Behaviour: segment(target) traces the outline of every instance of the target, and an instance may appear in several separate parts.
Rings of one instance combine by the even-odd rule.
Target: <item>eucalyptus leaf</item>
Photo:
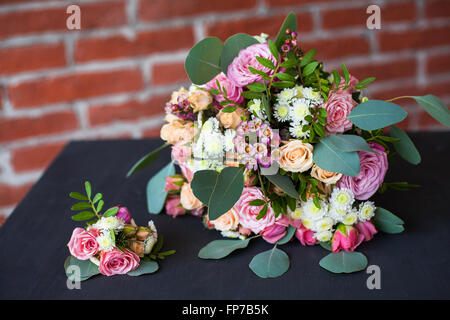
[[[394,148],[401,157],[412,164],[416,165],[421,162],[421,157],[419,152],[410,138],[403,130],[395,126],[390,126],[390,133],[391,137],[400,139],[400,141],[393,143]]]
[[[254,37],[247,34],[242,33],[238,33],[228,38],[225,42],[221,56],[220,65],[221,63],[221,69],[224,74],[227,74],[228,67],[241,50],[246,48],[251,45],[259,43]]]
[[[150,165],[156,160],[160,153],[160,151],[170,145],[166,143],[165,143],[140,159],[137,163],[134,164],[127,174],[127,177],[131,176],[134,173],[141,170]]]
[[[82,281],[86,280],[95,275],[100,274],[99,269],[98,271],[98,266],[93,263],[89,260],[79,260],[72,256],[70,256],[65,260],[64,267],[66,274],[66,276],[69,278],[73,277],[73,273],[67,273],[72,270],[68,270],[70,265],[71,266],[76,266],[79,268],[80,274],[80,281]]]
[[[415,99],[417,103],[418,103],[435,119],[445,126],[450,128],[450,111],[442,100],[434,95],[431,94],[423,96],[412,96],[411,98]]]
[[[275,43],[279,51],[283,43],[284,43],[288,36],[287,36],[285,31],[289,28],[291,32],[296,32],[297,30],[297,19],[295,14],[291,12],[288,15],[285,19],[278,33]]]
[[[288,227],[286,234],[284,237],[277,241],[277,244],[280,245],[284,244],[290,241],[293,237],[297,229],[293,226],[292,225]]]
[[[209,243],[198,252],[198,257],[204,259],[221,259],[227,256],[232,252],[238,249],[244,248],[248,246],[250,239],[248,238],[243,240],[216,240]]]
[[[393,103],[379,100],[369,100],[358,105],[354,108],[347,118],[358,127],[364,130],[376,130],[400,122],[406,118],[407,112],[397,105]]]
[[[404,221],[389,211],[378,206],[375,212],[375,215],[372,220],[377,230],[387,233],[391,234],[395,234],[400,233],[404,231],[404,226],[403,228]]]
[[[330,242],[319,242],[320,246],[326,250],[328,251],[332,251],[332,247]]]
[[[258,276],[262,278],[275,278],[280,276],[286,272],[289,268],[290,264],[288,255],[283,251],[275,247],[273,249],[263,252],[255,256],[252,260],[249,265],[250,269]]]
[[[350,152],[344,152],[338,149],[330,142],[329,137],[325,138],[322,138],[316,146],[315,145],[313,156],[313,160],[321,169],[326,170],[332,172],[336,172],[341,173],[348,176],[358,176],[360,169],[360,162],[359,157],[356,151]]]
[[[159,266],[157,262],[155,261],[147,261],[141,260],[141,261],[138,268],[134,270],[127,273],[127,275],[132,276],[139,276],[145,274],[150,274],[156,272],[159,268]]]
[[[185,61],[185,69],[188,76],[192,83],[199,85],[204,84],[211,80],[222,71],[221,64],[221,59],[224,46],[221,40],[215,37],[208,37],[203,39],[191,48]]]
[[[299,198],[299,196],[296,189],[294,184],[289,176],[284,176],[277,172],[276,174],[272,175],[264,175],[269,181],[291,197],[297,199]]]
[[[196,172],[191,183],[191,187],[195,196],[203,203],[208,206],[210,220],[214,220],[231,209],[241,196],[244,185],[243,171],[241,168],[231,167],[226,167],[219,173],[213,170],[201,170]]]
[[[336,135],[332,135],[334,134],[328,136],[329,141],[338,149],[345,152],[360,151],[364,151],[368,152],[375,153],[370,147],[366,141],[361,137],[357,135],[344,134]]]
[[[164,206],[165,201],[167,196],[167,191],[164,190],[165,181],[167,177],[175,174],[175,165],[171,162],[164,167],[148,181],[146,190],[147,198],[147,206],[149,213],[156,214],[160,213]]]
[[[326,256],[320,260],[319,265],[323,268],[333,273],[349,273],[361,271],[366,268],[368,263],[367,258],[363,254],[358,252],[353,252],[341,251],[337,253],[331,253]]]

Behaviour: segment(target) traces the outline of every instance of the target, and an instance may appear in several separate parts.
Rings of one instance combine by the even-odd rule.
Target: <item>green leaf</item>
[[[332,247],[330,242],[319,242],[320,246],[326,250],[331,251],[332,251]]]
[[[288,69],[289,68],[291,68],[297,65],[298,64],[297,60],[293,59],[289,59],[285,60],[282,64],[281,62],[280,67]]]
[[[221,54],[221,58],[220,63],[223,74],[227,74],[228,67],[241,50],[246,48],[251,45],[259,43],[254,37],[247,34],[242,33],[238,33],[228,38],[223,46],[223,50]]]
[[[91,185],[89,181],[86,181],[85,184],[85,189],[87,197],[90,198],[91,196]]]
[[[275,247],[273,249],[263,252],[255,256],[252,260],[249,265],[250,269],[258,276],[262,278],[275,278],[280,276],[286,272],[289,268],[290,263],[288,255],[283,251]]]
[[[378,206],[375,212],[375,215],[372,220],[377,230],[387,233],[391,234],[395,234],[400,233],[404,231],[404,226],[403,228],[404,221],[399,218],[392,213],[385,209]]]
[[[267,213],[268,209],[268,206],[266,202],[259,212],[256,218],[258,220],[259,220],[265,217]]]
[[[75,211],[87,209],[91,209],[91,205],[87,202],[80,202],[78,203],[77,203],[71,207],[71,210]]]
[[[127,174],[127,178],[136,172],[141,170],[150,165],[156,160],[160,153],[159,152],[171,144],[165,143],[140,159],[129,171]]]
[[[98,193],[94,196],[93,203],[95,203],[102,199],[102,194],[100,193]]]
[[[264,94],[261,98],[261,101],[267,117],[268,117],[269,122],[272,121],[272,111],[270,105],[266,96]]]
[[[302,67],[310,63],[313,59],[316,53],[316,49],[311,49],[305,54],[301,60],[300,65]]]
[[[164,206],[167,194],[168,193],[164,189],[165,182],[167,177],[175,174],[175,168],[174,163],[170,162],[157,173],[148,181],[146,190],[147,198],[147,204],[148,212],[154,214],[160,213]]]
[[[269,38],[268,43],[269,49],[271,53],[276,59],[278,62],[280,58],[279,52],[277,48],[275,43],[271,40]]]
[[[303,72],[302,71],[303,76],[307,76],[311,74],[312,74],[319,64],[319,62],[315,61],[308,64],[304,67]]]
[[[71,217],[73,221],[82,221],[89,220],[94,217],[95,217],[95,214],[93,212],[87,211],[82,211]]]
[[[251,99],[261,99],[262,95],[263,94],[255,92],[249,91],[243,91],[241,95],[245,98],[250,100]]]
[[[412,141],[408,135],[401,129],[395,126],[390,126],[390,133],[391,137],[397,138],[402,140],[393,143],[394,148],[401,157],[407,161],[415,165],[419,164],[421,162],[421,158],[420,154]]]
[[[298,199],[298,194],[293,182],[289,176],[285,176],[281,175],[279,172],[273,175],[264,175],[269,181],[291,197],[295,199]]]
[[[221,259],[227,256],[235,250],[244,248],[248,246],[250,240],[249,238],[244,240],[216,240],[209,243],[198,252],[198,257],[204,259]]]
[[[71,192],[69,195],[71,198],[79,200],[86,201],[88,200],[88,197],[78,192]]]
[[[220,63],[224,46],[221,40],[215,37],[206,37],[191,48],[185,61],[185,69],[188,76],[192,83],[199,85],[204,84],[211,80],[222,71]]]
[[[266,88],[262,83],[256,82],[250,84],[248,84],[247,87],[250,90],[254,92],[265,92],[266,90]]]
[[[397,105],[393,103],[379,100],[369,100],[356,106],[347,118],[358,127],[364,130],[373,130],[382,128],[400,122],[406,118],[407,112]]]
[[[80,281],[83,281],[88,279],[91,277],[96,275],[100,273],[97,266],[89,260],[79,260],[72,256],[70,256],[65,260],[64,265],[64,267],[66,275],[69,279],[74,274],[72,273],[67,273],[71,270],[68,270],[69,266],[75,266],[79,267],[80,273]]]
[[[98,203],[96,210],[98,213],[102,210],[104,203],[103,199],[102,201],[101,199]]]
[[[364,151],[368,152],[375,153],[363,138],[357,135],[343,134],[338,135],[329,135],[328,138],[331,143],[338,149],[345,152],[360,151]]]
[[[119,209],[118,207],[112,207],[105,211],[105,214],[104,212],[103,217],[115,216],[117,213]]]
[[[269,59],[258,56],[255,56],[256,60],[263,66],[273,70],[276,68],[273,62]]]
[[[214,220],[231,209],[241,196],[244,185],[243,171],[241,168],[233,167],[226,167],[219,173],[213,170],[201,170],[196,172],[191,183],[191,187],[195,196],[203,203],[208,206],[210,220]]]
[[[251,201],[248,203],[248,205],[253,206],[261,206],[265,204],[266,202],[264,200],[260,199],[256,199]]]
[[[334,69],[332,72],[333,76],[333,80],[337,87],[338,86],[340,85],[341,77],[337,71],[337,70]]]
[[[288,227],[286,234],[283,238],[278,241],[277,242],[278,245],[282,245],[290,241],[294,235],[297,229],[293,226],[292,225]]]
[[[278,50],[279,51],[282,45],[285,41],[287,38],[287,36],[285,32],[288,28],[289,29],[293,32],[297,32],[297,19],[295,14],[291,12],[286,18],[283,23],[278,33],[275,43]]]
[[[295,78],[291,75],[286,73],[279,73],[275,74],[276,77],[281,80],[295,82]]]
[[[139,276],[145,274],[150,274],[156,272],[159,268],[159,266],[157,262],[155,261],[149,261],[141,260],[138,268],[134,270],[127,273],[127,275],[132,276]]]
[[[350,152],[344,152],[336,148],[330,141],[329,137],[320,140],[318,144],[316,144],[313,154],[313,160],[321,169],[326,170],[332,172],[336,172],[341,173],[348,176],[357,176],[360,170],[360,163],[358,155],[356,151]]]
[[[343,62],[342,64],[342,71],[344,76],[345,82],[346,87],[349,83],[349,73],[347,68]]]
[[[367,78],[361,81],[355,85],[355,89],[356,88],[362,87],[368,84],[369,83],[373,82],[376,78],[374,77],[371,77]]]
[[[266,73],[265,72],[254,68],[250,66],[248,66],[248,69],[251,73],[260,75],[262,78],[262,79],[266,80],[270,80],[270,76]]]
[[[434,95],[430,94],[423,96],[412,96],[411,98],[415,99],[417,103],[418,103],[435,119],[443,125],[450,128],[450,112],[445,103],[441,99]]]
[[[234,113],[232,112],[236,111],[237,107],[235,106],[228,106],[224,108],[221,111],[225,113]]]
[[[361,271],[366,268],[368,263],[367,258],[363,254],[358,252],[353,252],[341,251],[338,253],[331,253],[326,256],[320,260],[319,265],[323,268],[333,273],[349,273]]]
[[[272,83],[272,86],[278,89],[291,88],[295,85],[295,83],[290,81],[278,81],[280,82],[276,82]]]

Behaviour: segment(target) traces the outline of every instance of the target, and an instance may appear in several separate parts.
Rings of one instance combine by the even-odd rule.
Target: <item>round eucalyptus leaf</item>
[[[264,175],[269,181],[291,197],[298,200],[299,196],[297,191],[295,188],[294,184],[289,176],[284,176],[279,173],[279,172],[274,175]]]
[[[416,102],[420,104],[429,114],[439,122],[445,126],[450,127],[450,111],[442,100],[434,95],[430,94],[423,96],[412,96],[412,98],[416,100]]]
[[[221,68],[223,73],[227,75],[228,67],[241,50],[246,48],[251,45],[259,43],[254,37],[247,34],[240,33],[232,36],[227,39],[224,44],[221,59]]]
[[[361,271],[366,268],[368,263],[367,258],[363,254],[358,252],[353,252],[341,251],[337,253],[331,253],[326,256],[320,260],[319,265],[323,268],[333,273],[351,273]]]
[[[292,225],[288,227],[287,231],[285,236],[278,241],[276,243],[280,245],[285,244],[290,241],[293,237],[297,229],[293,226]]]
[[[338,149],[345,152],[360,151],[364,151],[368,152],[375,153],[370,147],[366,141],[361,137],[357,135],[343,134],[337,135],[329,135],[328,138],[331,143]]]
[[[369,100],[358,105],[354,108],[347,118],[358,127],[364,130],[376,130],[400,122],[406,118],[407,112],[396,104],[389,102],[378,100]]]
[[[372,220],[377,230],[387,233],[391,234],[395,234],[400,233],[404,231],[404,221],[389,211],[378,206],[375,212],[375,215]]]
[[[262,278],[275,278],[280,276],[286,272],[289,269],[290,263],[288,255],[283,251],[275,247],[273,249],[263,252],[255,256],[252,260],[249,265],[250,269],[258,276]]]
[[[419,152],[410,138],[403,130],[395,126],[390,126],[390,133],[391,137],[401,139],[399,142],[394,142],[393,145],[398,154],[404,159],[412,164],[416,165],[421,162],[421,157]]]
[[[127,273],[127,275],[132,276],[139,276],[145,274],[150,274],[156,272],[159,268],[159,266],[157,262],[155,261],[145,261],[141,260],[139,267],[136,269]]]
[[[69,256],[65,261],[64,266],[67,277],[72,277],[74,273],[69,273],[69,271],[74,271],[69,269],[70,266],[75,266],[79,268],[80,276],[80,281],[83,281],[88,279],[91,277],[96,275],[100,273],[97,265],[96,265],[89,260],[80,260],[72,256]]]
[[[220,64],[223,48],[223,44],[221,40],[215,37],[207,37],[200,41],[192,47],[185,61],[185,69],[188,76],[192,83],[199,85],[205,84],[222,71]]]
[[[232,252],[238,249],[241,249],[247,247],[250,239],[246,239],[242,240],[216,240],[209,243],[198,252],[198,257],[204,259],[221,259],[227,256]]]
[[[164,206],[167,194],[167,191],[164,190],[165,181],[167,177],[175,174],[175,168],[174,163],[170,162],[148,181],[146,190],[147,196],[147,205],[149,213],[156,214],[160,213]]]

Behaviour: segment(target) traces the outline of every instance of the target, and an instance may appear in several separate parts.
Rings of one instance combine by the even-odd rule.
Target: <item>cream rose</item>
[[[242,121],[242,117],[245,116],[245,111],[241,108],[237,108],[234,112],[228,113],[221,111],[218,113],[217,118],[222,126],[225,128],[230,129],[236,129]]]
[[[233,208],[218,218],[214,220],[210,221],[210,223],[214,225],[215,229],[219,230],[220,231],[228,231],[237,229],[237,228],[239,224],[239,218],[238,214],[234,208]]]
[[[191,210],[198,209],[204,205],[194,196],[191,187],[189,183],[185,183],[182,187],[181,189],[180,198],[180,202],[184,209]]]
[[[189,95],[188,100],[194,112],[195,113],[202,110],[206,110],[213,100],[212,95],[208,92],[204,90],[200,89],[197,89]]]
[[[321,169],[318,165],[314,164],[311,171],[311,176],[316,179],[327,184],[334,184],[338,182],[342,176],[342,174],[328,171]]]
[[[172,92],[170,103],[174,104],[178,104],[178,98],[182,96],[188,97],[189,93],[184,87],[181,87],[179,90]]]
[[[191,122],[187,122],[180,120],[171,120],[173,121],[162,126],[160,133],[161,139],[166,141],[170,144],[175,144],[179,141],[192,142],[194,138],[195,133],[194,124]]]
[[[298,140],[292,140],[280,148],[280,158],[278,161],[281,168],[286,171],[295,172],[302,172],[306,171],[312,167],[313,163],[313,146],[308,143],[303,143]]]

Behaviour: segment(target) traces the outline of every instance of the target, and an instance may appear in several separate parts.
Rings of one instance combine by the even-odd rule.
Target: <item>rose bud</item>
[[[357,229],[351,226],[348,226],[343,224],[339,224],[333,236],[332,241],[332,253],[336,253],[342,250],[349,251],[353,252],[355,248],[359,246],[364,239],[364,235],[358,233]]]
[[[131,215],[128,209],[125,207],[118,205],[120,206],[116,206],[119,208],[117,213],[116,216],[118,218],[119,218],[126,224],[130,223],[131,219]]]
[[[176,174],[178,175],[168,176],[166,179],[165,186],[164,190],[169,192],[172,191],[178,191],[180,190],[182,185],[184,184],[185,180],[182,175]]]
[[[136,227],[130,224],[126,224],[124,227],[123,232],[127,238],[130,238],[135,236],[136,235],[137,229]]]
[[[128,243],[129,248],[140,257],[143,257],[144,255],[144,242],[136,240],[129,240]]]
[[[145,240],[150,234],[150,230],[148,228],[144,227],[139,227],[136,234],[136,238],[139,240]]]

